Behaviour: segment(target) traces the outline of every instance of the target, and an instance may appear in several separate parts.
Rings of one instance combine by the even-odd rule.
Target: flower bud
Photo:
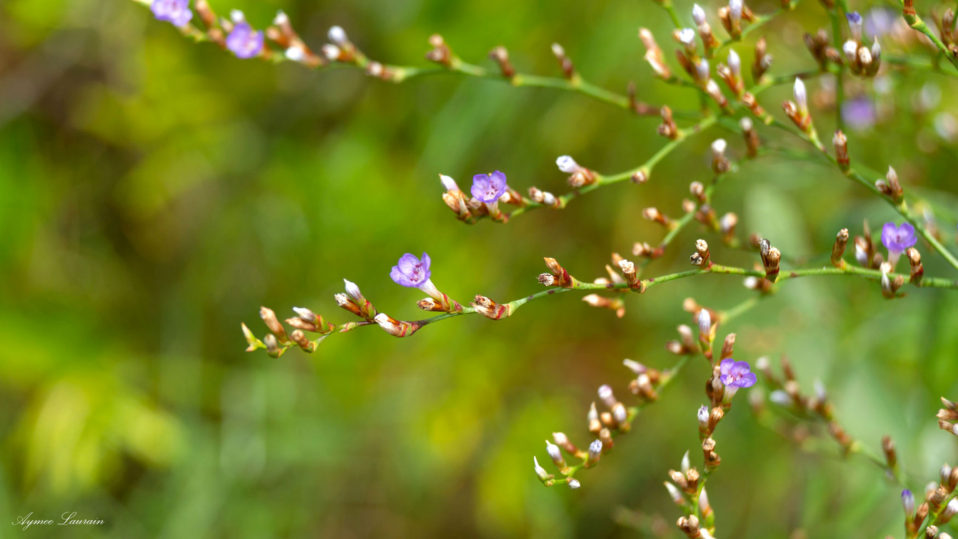
[[[603,443],[600,439],[595,439],[589,446],[588,451],[588,455],[586,465],[589,466],[595,465],[599,461],[603,448]]]
[[[547,472],[538,462],[536,457],[534,455],[534,470],[539,479],[543,481],[549,479],[553,476]]]

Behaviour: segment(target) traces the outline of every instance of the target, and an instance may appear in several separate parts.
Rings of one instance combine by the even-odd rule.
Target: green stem
[[[958,70],[958,59],[939,38],[927,25],[915,11],[911,1],[899,0],[899,3],[902,7],[903,13],[903,17],[910,27],[926,36],[937,47],[944,57],[948,59],[953,66]]]

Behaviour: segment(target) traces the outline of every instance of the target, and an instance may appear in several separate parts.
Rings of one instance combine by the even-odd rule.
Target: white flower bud
[[[702,59],[695,65],[697,76],[700,80],[705,80],[709,78],[709,64],[707,60]]]
[[[273,20],[273,24],[277,26],[284,26],[289,23],[289,19],[287,15],[283,10],[279,10]]]
[[[762,356],[757,359],[755,364],[757,370],[763,371],[769,368],[770,362],[767,356]]]
[[[315,322],[317,318],[316,314],[307,308],[297,307],[293,307],[292,310],[303,320],[310,322]]]
[[[748,117],[743,117],[740,121],[740,126],[743,131],[751,131],[753,127],[753,121]]]
[[[616,401],[611,388],[609,385],[603,385],[598,388],[598,396],[607,406],[611,407],[615,405]]]
[[[555,56],[561,58],[565,56],[565,52],[563,47],[558,43],[554,43],[550,46],[552,51]]]
[[[729,0],[728,6],[729,8],[729,13],[732,20],[737,22],[741,20],[743,9],[743,0]]]
[[[560,448],[556,445],[546,440],[546,444],[547,452],[551,458],[555,461],[561,461],[562,459]]]
[[[863,66],[869,66],[872,62],[872,57],[871,53],[868,48],[862,47],[858,49],[858,58],[860,62]]]
[[[856,61],[857,57],[858,43],[853,40],[847,40],[843,45],[842,49],[845,56],[848,60],[852,62]]]
[[[345,289],[347,293],[355,300],[359,301],[362,299],[362,295],[360,289],[355,283],[348,280],[344,278]]]
[[[325,44],[322,48],[322,52],[325,57],[330,61],[334,61],[338,59],[340,55],[341,50],[337,46],[330,44]]]
[[[874,60],[880,59],[881,51],[881,47],[876,37],[873,41],[871,48],[871,53]]]
[[[348,43],[348,38],[343,28],[337,25],[330,27],[328,33],[328,37],[331,42],[337,45],[342,46]]]
[[[566,173],[571,174],[575,172],[580,168],[578,164],[571,156],[567,155],[561,155],[556,160],[556,164],[560,171]]]
[[[284,54],[286,58],[292,61],[297,62],[301,62],[305,57],[305,51],[301,46],[297,45],[293,45],[286,49]]]
[[[670,497],[674,503],[679,504],[683,504],[684,500],[683,496],[680,490],[675,485],[667,481],[662,484],[664,484],[668,492]]]
[[[694,44],[695,35],[696,35],[694,30],[690,28],[684,28],[679,30],[677,34],[679,41],[686,46],[690,46]]]
[[[343,293],[334,294],[334,298],[338,305],[341,306],[345,305],[350,302],[348,294]],[[378,320],[378,315],[377,318]]]
[[[697,25],[701,25],[706,22],[706,14],[703,8],[699,4],[694,4],[692,10],[692,17],[694,21]]]
[[[597,439],[590,443],[588,451],[590,459],[596,459],[601,453],[603,448],[603,444],[601,440]]]
[[[240,10],[234,9],[230,11],[230,18],[233,23],[236,24],[243,22],[245,22],[245,14]]]
[[[793,89],[794,99],[800,110],[805,111],[807,110],[807,94],[805,85],[801,78],[796,78]]]
[[[690,468],[690,458],[689,451],[686,451],[683,456],[681,460],[680,468],[681,468],[683,474],[687,473]]]
[[[447,191],[457,191],[459,190],[458,186],[453,178],[447,175],[440,174],[439,176],[444,189]]]
[[[741,76],[740,75],[741,69],[741,63],[740,58],[735,51],[730,49],[728,56],[728,66],[733,74],[737,77]]]
[[[707,406],[703,405],[698,409],[697,414],[697,419],[700,425],[704,426],[708,424],[709,418],[709,410]]]
[[[699,312],[697,319],[698,328],[701,335],[706,335],[706,336],[710,335],[711,323],[712,325],[711,317],[709,312],[707,308],[702,308]]]
[[[713,153],[717,156],[721,156],[725,153],[727,146],[727,142],[723,139],[715,139],[711,145],[711,149]]]
[[[574,479],[570,479],[568,483],[570,489],[576,489],[580,488],[581,484],[578,480]]]
[[[553,432],[553,439],[555,443],[563,446],[569,444],[569,439],[564,433],[560,432]]]
[[[629,359],[624,359],[623,363],[627,368],[631,370],[636,374],[641,374],[647,371],[647,368],[642,364],[633,360]]]
[[[537,476],[542,480],[548,479],[549,475],[547,471],[539,464],[536,457],[534,455],[534,469]]]

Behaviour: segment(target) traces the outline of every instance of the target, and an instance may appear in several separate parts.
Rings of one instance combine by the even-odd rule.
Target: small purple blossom
[[[743,361],[738,362],[731,358],[723,360],[720,364],[720,380],[726,387],[743,388],[747,388],[753,386],[757,380],[756,375],[750,371],[750,367],[748,363]]]
[[[498,170],[488,174],[478,174],[473,177],[473,183],[471,188],[471,192],[474,197],[480,201],[486,203],[496,203],[505,192],[508,187],[506,181],[506,175]]]
[[[226,47],[239,58],[244,59],[252,58],[258,56],[263,49],[264,41],[264,36],[262,31],[254,31],[250,25],[244,21],[236,22],[226,39]]]
[[[393,281],[402,286],[414,288],[421,287],[430,281],[431,274],[430,269],[431,261],[427,253],[423,253],[421,260],[409,253],[405,253],[399,260],[396,266],[392,267],[390,275]]]
[[[914,228],[910,223],[904,222],[900,226],[896,226],[892,221],[884,224],[881,238],[883,243],[890,253],[901,253],[913,246],[917,243],[917,236]]]
[[[842,104],[842,116],[845,122],[853,129],[859,131],[865,130],[870,128],[875,124],[877,115],[875,106],[872,100],[864,96],[859,97],[847,100]]]
[[[151,9],[156,19],[163,21],[169,22],[178,27],[182,27],[189,23],[193,15],[189,7],[189,0],[153,0],[151,4]]]

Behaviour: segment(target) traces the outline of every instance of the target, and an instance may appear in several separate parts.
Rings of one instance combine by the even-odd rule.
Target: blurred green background
[[[450,174],[466,185],[472,174],[499,168],[515,187],[566,191],[553,159],[565,153],[604,173],[630,169],[661,147],[655,119],[637,118],[583,96],[442,75],[393,86],[349,70],[323,72],[237,59],[210,44],[196,45],[128,0],[5,0],[0,6],[0,431],[0,537],[19,537],[16,517],[57,518],[64,510],[107,521],[103,527],[68,530],[73,536],[168,537],[652,536],[657,517],[672,538],[678,513],[661,484],[687,448],[700,465],[695,418],[708,368],[695,361],[596,469],[581,474],[582,489],[542,488],[532,471],[532,454],[546,460],[542,439],[560,429],[581,446],[590,441],[583,419],[598,384],[609,382],[625,397],[624,356],[664,369],[676,361],[662,346],[687,319],[680,302],[689,295],[718,310],[734,306],[750,295],[737,278],[715,276],[670,283],[629,299],[626,318],[588,308],[574,293],[536,301],[502,323],[471,316],[432,326],[405,340],[371,329],[327,339],[311,357],[293,350],[280,360],[244,352],[240,321],[264,333],[256,312],[262,303],[289,317],[291,305],[308,306],[336,322],[348,318],[331,300],[347,276],[382,310],[401,318],[415,318],[418,293],[392,284],[387,272],[403,252],[431,254],[436,285],[464,303],[478,292],[504,301],[537,291],[543,256],[555,256],[582,279],[598,276],[611,251],[628,252],[633,241],[658,242],[663,231],[639,216],[649,204],[675,216],[691,179],[708,180],[708,143],[729,133],[713,127],[665,160],[646,185],[617,184],[575,201],[565,212],[534,211],[507,224],[462,225],[441,202],[437,172]],[[793,281],[725,329],[738,332],[737,359],[790,356],[806,388],[823,379],[849,432],[877,451],[882,433],[895,437],[911,489],[919,491],[955,453],[954,440],[936,428],[937,396],[958,396],[958,294],[908,288],[904,300],[885,301],[875,283],[839,278]],[[318,48],[329,25],[340,24],[370,57],[421,66],[428,35],[440,31],[459,55],[482,65],[491,46],[505,44],[520,71],[558,74],[548,45],[559,40],[587,79],[618,91],[636,80],[643,100],[694,111],[696,95],[652,80],[635,33],[639,25],[652,27],[672,62],[668,18],[651,2],[381,0],[211,2],[219,13],[241,7],[259,28],[284,8],[307,42]],[[757,423],[742,397],[716,434],[723,463],[708,485],[720,537],[872,537],[901,533],[899,490],[864,460],[842,461],[827,439],[817,455],[799,451]],[[743,163],[717,192],[715,208],[739,213],[741,231],[763,233],[792,258],[820,264],[838,229],[891,220],[893,212],[827,165],[778,156]],[[920,72],[848,87],[878,99],[879,123],[849,135],[852,157],[875,171],[894,164],[909,192],[930,199],[945,241],[953,249],[957,205],[954,76]],[[814,68],[800,34],[828,24],[820,4],[806,0],[796,13],[767,27],[775,74]],[[648,274],[685,270],[692,241],[704,232],[694,224]],[[751,266],[756,257],[714,243],[712,259]],[[953,271],[921,244],[927,275],[955,276]],[[807,151],[794,137],[762,131],[770,145]],[[760,101],[777,116],[788,87],[766,93]],[[825,107],[815,112],[822,133],[830,132],[835,114]],[[36,537],[62,535],[63,529],[36,527],[27,532]],[[729,138],[733,158],[744,154],[742,141]],[[688,23],[691,2],[679,1],[676,9]],[[750,60],[751,42],[735,47]]]

